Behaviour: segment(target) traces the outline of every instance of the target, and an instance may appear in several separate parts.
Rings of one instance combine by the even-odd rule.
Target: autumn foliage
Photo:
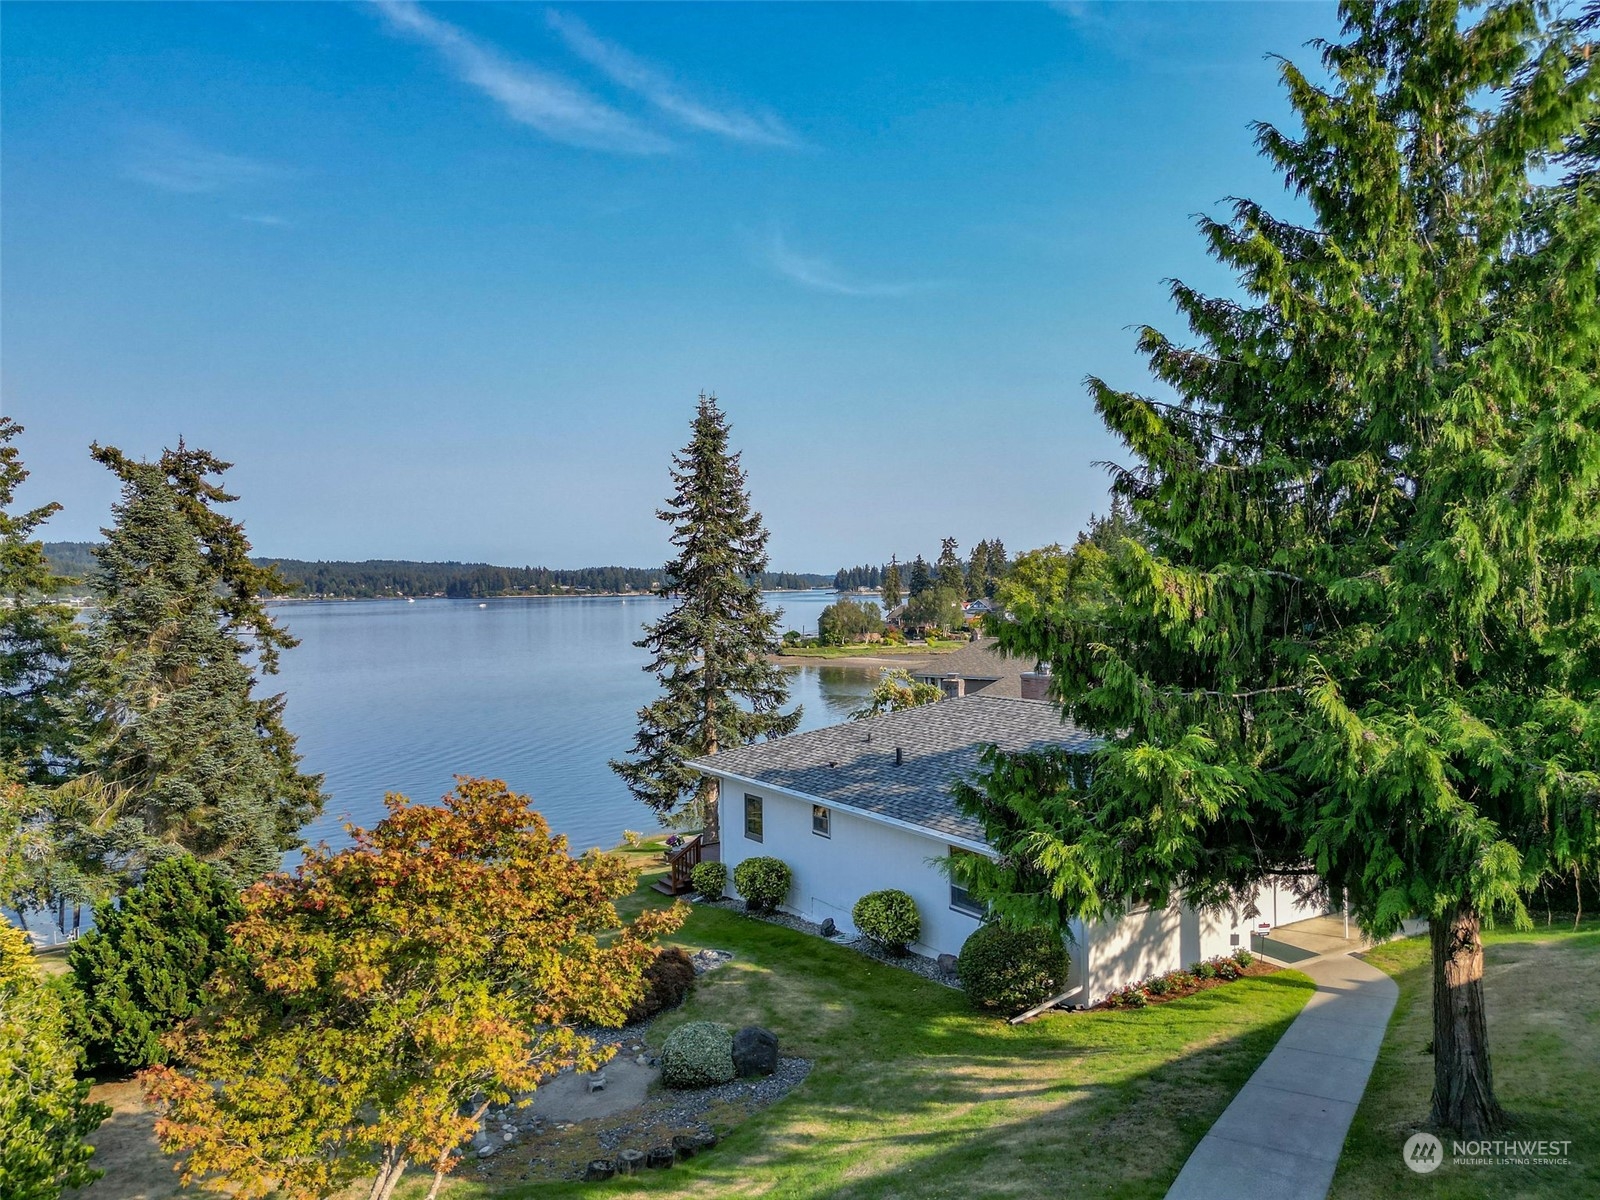
[[[232,929],[240,964],[216,978],[214,1008],[171,1040],[177,1067],[155,1067],[140,1076],[150,1097],[164,1108],[156,1133],[167,1152],[187,1154],[183,1175],[248,1200],[276,1189],[293,1200],[325,1196],[376,1167],[372,1200],[387,1200],[409,1163],[422,1163],[435,1173],[435,1191],[488,1103],[505,1103],[568,1065],[591,1070],[612,1053],[580,1034],[574,1023],[619,1025],[644,992],[643,972],[657,955],[652,939],[678,927],[681,911],[648,911],[629,924],[620,923],[612,902],[633,890],[634,874],[620,859],[595,852],[574,858],[527,801],[498,781],[463,778],[439,806],[414,805],[403,796],[388,796],[389,816],[370,831],[353,829],[354,846],[337,854],[313,850],[293,876],[276,875],[243,893],[245,917]]]

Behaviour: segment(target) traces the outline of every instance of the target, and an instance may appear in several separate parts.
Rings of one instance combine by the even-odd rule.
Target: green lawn
[[[935,654],[953,651],[972,644],[964,638],[959,640],[930,640],[924,645],[896,645],[885,643],[866,643],[838,646],[783,646],[780,651],[781,656],[827,659],[868,656],[875,657],[925,657],[931,653]]]
[[[1402,1163],[1401,1146],[1411,1133],[1425,1128],[1432,1083],[1432,1060],[1423,1051],[1431,1039],[1431,971],[1426,937],[1388,943],[1366,954],[1368,960],[1397,978],[1401,995],[1367,1089],[1348,1136],[1330,1200],[1392,1200],[1397,1196],[1447,1200],[1511,1200],[1515,1198],[1600,1196],[1600,972],[1600,922],[1590,921],[1575,933],[1568,923],[1527,933],[1492,931],[1486,935],[1485,991],[1496,1092],[1514,1121],[1510,1137],[1573,1141],[1568,1166],[1443,1166],[1429,1175],[1414,1174]]]
[[[551,1197],[615,1193],[707,1196],[984,1198],[1090,1194],[1114,1197],[1161,1197],[1191,1150],[1311,994],[1309,981],[1292,971],[1248,980],[1139,1012],[1058,1014],[1018,1028],[970,1013],[961,994],[816,938],[719,909],[697,908],[676,940],[734,951],[734,962],[702,978],[688,1004],[651,1027],[654,1044],[680,1022],[695,1019],[764,1024],[780,1035],[783,1052],[813,1059],[813,1073],[792,1095],[736,1128],[716,1151],[670,1170],[604,1185],[517,1185],[513,1195]],[[465,1168],[449,1194],[458,1199],[491,1191]],[[626,909],[663,898],[643,891]]]

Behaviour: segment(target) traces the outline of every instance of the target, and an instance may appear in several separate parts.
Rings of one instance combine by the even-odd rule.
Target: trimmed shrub
[[[643,833],[633,830],[624,830],[622,834],[622,839],[625,846],[630,849],[638,849],[642,847],[644,840]]]
[[[685,1024],[672,1032],[664,1043],[661,1057],[662,1079],[667,1086],[680,1089],[713,1086],[731,1081],[736,1075],[732,1056],[733,1034],[729,1027],[713,1022],[699,1021]]]
[[[1146,987],[1149,993],[1154,996],[1165,996],[1176,990],[1176,985],[1170,975],[1159,975],[1151,978],[1147,981]]]
[[[95,926],[69,950],[68,960],[74,984],[81,997],[78,1032],[93,1068],[128,1072],[169,1059],[161,1037],[200,1010],[204,986],[229,953],[228,926],[243,915],[236,889],[208,864],[184,854],[158,863],[118,902],[95,905]]]
[[[920,918],[913,898],[902,890],[886,889],[869,893],[858,900],[852,908],[852,921],[862,934],[892,954],[905,955],[908,946],[920,939]]]
[[[691,883],[696,891],[706,896],[716,898],[722,897],[726,889],[727,869],[725,863],[705,861],[698,864],[691,870]]]
[[[689,993],[696,978],[693,963],[686,951],[678,947],[667,947],[660,950],[643,972],[644,991],[625,1016],[625,1024],[634,1024],[648,1019],[667,1009],[680,1005]]]
[[[1204,981],[1213,979],[1217,977],[1217,968],[1215,962],[1207,960],[1194,963],[1188,970],[1199,980]]]
[[[1150,992],[1144,983],[1136,982],[1127,985],[1107,996],[1105,1003],[1108,1008],[1144,1008],[1148,1006]]]
[[[1015,930],[999,923],[981,926],[965,941],[957,960],[957,974],[973,1007],[1011,1016],[1063,990],[1067,980],[1069,957],[1059,936],[1044,929]]]
[[[1242,968],[1247,968],[1252,965],[1255,960],[1254,954],[1249,950],[1241,947],[1233,952],[1232,956],[1235,962]]]
[[[782,860],[769,856],[757,856],[743,861],[734,868],[733,877],[736,892],[746,903],[747,908],[754,912],[770,912],[776,909],[788,895],[792,882],[792,871]]]
[[[1232,981],[1242,977],[1242,969],[1236,961],[1229,957],[1217,957],[1214,962],[1217,977],[1224,981]]]

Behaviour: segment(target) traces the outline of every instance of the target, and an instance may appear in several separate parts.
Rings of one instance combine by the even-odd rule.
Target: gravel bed
[[[751,1113],[775,1103],[805,1079],[811,1068],[810,1060],[794,1057],[780,1057],[777,1069],[771,1076],[736,1080],[726,1084],[693,1090],[667,1090],[646,1100],[629,1123],[608,1128],[599,1135],[600,1144],[610,1152],[632,1147],[646,1149],[660,1139],[662,1130],[680,1131],[689,1128],[708,1133],[714,1131],[705,1117],[717,1105],[734,1105]]]
[[[840,935],[828,940],[850,948],[881,963],[911,972],[931,981],[961,991],[959,980],[954,971],[942,968],[935,959],[909,952],[900,956],[891,955],[869,939],[862,937],[850,938]],[[759,914],[747,911],[742,900],[696,896],[695,902],[725,909],[745,916],[816,936],[822,936],[820,925],[783,912]]]

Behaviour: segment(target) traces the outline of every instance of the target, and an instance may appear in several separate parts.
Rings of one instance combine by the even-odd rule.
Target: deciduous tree
[[[593,1069],[613,1052],[578,1033],[575,1022],[619,1025],[644,991],[643,973],[657,953],[652,940],[681,923],[682,911],[651,909],[627,925],[620,922],[612,902],[633,890],[635,875],[619,857],[593,852],[575,859],[527,801],[498,781],[462,778],[438,806],[412,805],[404,796],[388,796],[389,816],[370,831],[352,829],[353,846],[337,854],[313,849],[293,876],[274,875],[243,894],[244,918],[232,928],[238,956],[215,980],[216,1005],[172,1037],[175,1065],[152,1067],[140,1076],[152,1100],[164,1106],[156,1134],[167,1151],[186,1154],[183,1176],[247,1199],[275,1191],[292,1200],[318,1200],[378,1166],[369,1194],[387,1200],[411,1163],[433,1169],[435,1193],[489,1103],[507,1103],[566,1066]]]
[[[89,1165],[94,1150],[85,1140],[109,1114],[109,1107],[88,1101],[90,1082],[76,1078],[81,1056],[70,1038],[59,995],[42,981],[23,932],[0,920],[0,1195],[9,1200],[56,1200],[66,1188],[81,1188],[103,1174]]]
[[[911,708],[943,699],[943,691],[937,685],[916,681],[907,670],[893,670],[884,672],[865,705],[851,713],[852,718],[858,719]]]
[[[610,763],[635,796],[664,819],[689,805],[688,817],[703,824],[710,841],[718,832],[715,782],[685,765],[694,758],[795,730],[801,710],[782,711],[789,695],[787,673],[767,657],[779,650],[777,630],[782,613],[764,607],[759,579],[767,564],[767,532],[751,503],[739,454],[729,450],[729,426],[714,397],[701,394],[689,444],[673,458],[674,495],[657,517],[671,525],[676,556],[667,564],[660,594],[675,600],[669,612],[645,629],[645,637],[635,644],[653,655],[645,668],[659,679],[663,695],[640,711],[632,757]]]
[[[1200,221],[1211,251],[1238,276],[1239,297],[1210,298],[1180,283],[1172,291],[1195,337],[1187,346],[1145,329],[1139,343],[1172,402],[1089,382],[1098,411],[1134,456],[1113,478],[1146,538],[1121,538],[1106,559],[1107,593],[1065,591],[995,626],[1007,648],[1048,658],[1068,714],[1105,741],[1093,755],[992,756],[987,780],[962,795],[1001,857],[961,866],[972,887],[1011,917],[1053,923],[1181,898],[1200,907],[1250,895],[1266,877],[1290,874],[1341,898],[1369,934],[1385,936],[1416,912],[1431,919],[1435,986],[1433,1122],[1473,1136],[1499,1127],[1481,990],[1484,920],[1525,921],[1524,897],[1544,879],[1594,859],[1600,800],[1600,215],[1592,187],[1559,187],[1541,170],[1553,153],[1573,145],[1596,112],[1596,65],[1565,28],[1541,28],[1538,4],[1508,0],[1467,23],[1454,3],[1346,3],[1343,41],[1324,47],[1325,85],[1286,62],[1281,72],[1302,131],[1258,127],[1259,146],[1307,205],[1308,219],[1291,223],[1241,199],[1228,221]]]

